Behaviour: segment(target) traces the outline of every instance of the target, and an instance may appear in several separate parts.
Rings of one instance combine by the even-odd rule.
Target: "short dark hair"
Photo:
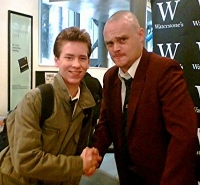
[[[56,38],[53,49],[53,54],[54,52],[55,57],[59,58],[61,51],[62,44],[67,41],[77,41],[82,42],[87,44],[88,50],[88,54],[87,52],[88,58],[89,58],[92,52],[92,46],[90,37],[88,33],[83,29],[81,29],[77,27],[68,27],[70,28],[66,28],[61,31]]]

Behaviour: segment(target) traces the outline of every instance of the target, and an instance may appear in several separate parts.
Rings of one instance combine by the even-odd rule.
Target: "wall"
[[[0,41],[1,45],[0,54],[0,70],[1,68],[0,77],[1,81],[0,86],[0,115],[6,115],[7,111],[8,93],[8,39],[8,10],[10,10],[34,16],[33,17],[33,83],[33,88],[35,85],[35,71],[41,71],[45,70],[49,71],[53,71],[58,70],[54,67],[48,67],[40,66],[38,65],[39,61],[39,16],[38,18],[39,12],[39,0],[6,0],[2,1],[1,0],[0,13]],[[91,68],[87,71],[92,75],[98,78],[102,84],[102,79],[104,74],[107,69],[105,68]]]

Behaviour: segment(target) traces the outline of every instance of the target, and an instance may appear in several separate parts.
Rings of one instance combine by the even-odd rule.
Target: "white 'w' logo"
[[[176,10],[177,6],[180,1],[181,0],[175,0],[176,5],[175,6],[174,11],[172,11],[171,2],[171,1],[166,2],[167,6],[166,10],[165,11],[164,13],[163,7],[163,3],[157,3],[158,7],[159,7],[160,11],[163,21],[165,21],[168,11],[170,14],[171,20],[173,20]]]
[[[174,59],[178,46],[180,43],[175,43],[175,48],[174,52],[172,52],[171,45],[171,43],[166,43],[167,47],[167,49],[165,53],[164,54],[163,47],[162,48],[163,44],[157,44],[159,48],[161,55],[161,56],[165,56],[166,57],[169,52],[169,54],[171,59]]]
[[[200,52],[200,42],[196,42],[197,46],[198,44],[199,50]]]
[[[195,86],[197,89],[199,96],[200,99],[200,86]]]
[[[199,6],[200,4],[200,0],[198,0],[199,2]]]

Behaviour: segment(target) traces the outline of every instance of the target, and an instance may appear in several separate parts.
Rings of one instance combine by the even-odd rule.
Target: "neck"
[[[67,90],[68,88],[69,93],[73,99],[77,94],[78,92],[79,85],[67,85]]]
[[[78,87],[74,88],[70,88],[69,91],[70,94],[72,98],[74,98],[78,92]]]

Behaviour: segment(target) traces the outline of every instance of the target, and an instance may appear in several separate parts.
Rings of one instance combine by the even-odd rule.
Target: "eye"
[[[68,61],[74,60],[73,59],[73,57],[71,56],[67,56],[64,58]]]
[[[85,57],[80,57],[80,61],[82,62],[87,61],[87,58]]]
[[[119,41],[121,42],[119,43],[123,43],[126,42],[127,38],[123,37],[122,38],[121,37]]]
[[[113,42],[107,42],[106,45],[108,47],[112,47],[113,46]]]

